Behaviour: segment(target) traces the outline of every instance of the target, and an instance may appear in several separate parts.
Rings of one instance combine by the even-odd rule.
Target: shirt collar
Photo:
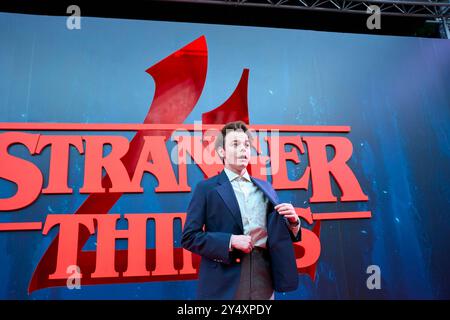
[[[228,177],[229,181],[232,181],[239,177],[239,175],[232,171],[226,168],[224,168],[224,170]],[[250,181],[251,181],[250,177],[247,170],[245,168],[244,174],[242,176],[245,180]]]

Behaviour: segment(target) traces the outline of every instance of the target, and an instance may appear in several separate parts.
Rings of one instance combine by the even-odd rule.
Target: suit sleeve
[[[299,225],[294,227],[290,224],[287,218],[285,218],[285,221],[289,229],[290,233],[291,239],[293,242],[297,242],[301,241],[301,222],[300,218],[298,218],[299,222]]]
[[[283,217],[286,224],[288,228],[291,239],[293,242],[297,242],[301,241],[301,221],[299,217],[299,219],[298,232],[296,233],[295,234],[293,229],[295,229],[290,224],[287,218]],[[276,203],[280,203],[278,196],[276,192],[270,184],[269,184],[276,201],[278,202]]]
[[[206,196],[207,190],[205,190],[202,183],[199,183],[194,190],[193,196],[188,206],[186,221],[183,229],[181,243],[183,248],[199,255],[215,261],[229,264],[230,260],[229,243],[230,243],[231,233],[217,232],[209,232],[202,230],[206,222],[207,206]]]

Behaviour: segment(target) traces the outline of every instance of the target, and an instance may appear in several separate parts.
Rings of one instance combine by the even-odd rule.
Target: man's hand
[[[278,212],[280,214],[286,217],[290,223],[295,223],[297,220],[298,222],[298,216],[292,204],[288,203],[280,203],[274,207]]]
[[[231,247],[242,251],[245,253],[247,253],[251,252],[253,248],[253,244],[251,238],[251,236],[247,235],[232,235],[231,238]]]

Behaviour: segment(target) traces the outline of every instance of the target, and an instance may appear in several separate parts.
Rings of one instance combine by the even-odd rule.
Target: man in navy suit
[[[274,299],[274,291],[283,292],[296,290],[298,286],[298,275],[295,256],[292,242],[301,241],[300,220],[291,203],[279,203],[277,194],[268,182],[249,176],[246,168],[250,160],[252,136],[245,123],[239,121],[226,124],[217,138],[215,146],[218,154],[224,162],[224,170],[219,174],[197,184],[187,210],[187,216],[182,235],[182,247],[201,256],[197,294],[199,299]]]

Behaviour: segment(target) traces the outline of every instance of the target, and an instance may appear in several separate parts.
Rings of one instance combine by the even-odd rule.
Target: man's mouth
[[[239,156],[238,159],[245,159],[246,161],[247,157],[245,156]]]

